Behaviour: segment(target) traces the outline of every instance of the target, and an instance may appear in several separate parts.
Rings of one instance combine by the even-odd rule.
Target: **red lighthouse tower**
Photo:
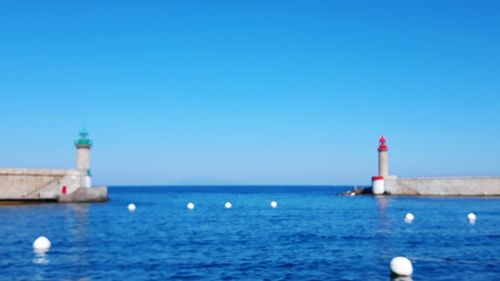
[[[384,138],[383,134],[379,140],[378,154],[379,166],[379,176],[386,177],[389,175],[388,157],[387,152],[388,154],[388,145],[387,147],[385,136]]]

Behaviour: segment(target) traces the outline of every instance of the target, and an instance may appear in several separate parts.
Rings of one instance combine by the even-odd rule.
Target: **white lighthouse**
[[[372,177],[372,192],[377,195],[383,194],[385,190],[384,178],[389,175],[388,160],[388,148],[385,137],[381,136],[379,140],[378,155],[378,160],[379,164],[378,171],[379,171],[378,176]]]
[[[77,149],[77,154],[76,158],[77,162],[77,168],[83,175],[83,180],[81,184],[82,187],[91,187],[91,181],[90,158],[90,150],[92,146],[92,142],[89,138],[87,132],[83,129],[80,133],[80,138],[75,141],[75,145]]]
[[[378,154],[379,168],[379,176],[386,177],[389,175],[388,156],[388,147],[386,143],[386,139],[383,135],[379,140]]]

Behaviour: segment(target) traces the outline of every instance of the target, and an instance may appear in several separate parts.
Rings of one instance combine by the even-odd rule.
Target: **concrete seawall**
[[[385,179],[385,192],[392,195],[417,195],[440,196],[500,196],[500,177],[458,177],[406,178],[389,177]]]
[[[17,200],[24,201],[35,200],[76,202],[95,201],[107,201],[107,188],[102,188],[96,189],[83,187],[86,175],[84,171],[76,170],[59,170],[37,169],[13,168],[4,168],[0,170],[0,200]],[[61,194],[64,186],[66,189],[66,194]]]

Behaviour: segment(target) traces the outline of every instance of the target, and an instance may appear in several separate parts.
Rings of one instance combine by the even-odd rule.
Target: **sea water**
[[[209,187],[110,187],[111,202],[94,204],[44,204],[0,206],[0,280],[293,280],[391,280],[389,266],[392,256],[407,256],[414,264],[413,280],[500,280],[500,198],[470,198],[339,196],[348,187],[286,187],[213,186]],[[48,236],[53,245],[48,253],[35,253],[32,248],[33,241],[40,235]],[[476,224],[470,224],[465,217],[471,211],[477,215]],[[415,220],[410,224],[403,222],[406,212],[415,214]],[[135,212],[129,212],[127,206],[130,202],[137,205]],[[232,202],[233,209],[225,209],[223,204],[228,201]],[[195,210],[186,209],[187,202],[195,203]],[[276,209],[269,207],[272,200],[279,202]]]

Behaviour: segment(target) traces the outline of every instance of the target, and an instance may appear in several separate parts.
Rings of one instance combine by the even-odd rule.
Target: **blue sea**
[[[349,187],[287,186],[211,186],[207,187],[113,187],[109,188],[111,201],[107,203],[85,204],[40,204],[9,206],[0,206],[0,280],[391,280],[389,263],[393,256],[407,256],[414,265],[413,277],[405,280],[500,280],[500,198],[468,198],[340,196]],[[48,236],[52,243],[51,250],[44,254],[33,252],[32,242],[40,235]],[[477,215],[476,224],[470,224],[465,217],[471,211]],[[415,215],[414,223],[408,224],[403,220],[408,211]],[[127,206],[130,202],[137,205],[136,212],[129,212]],[[275,210],[269,206],[273,199],[280,205]],[[194,211],[186,208],[188,201],[196,205]],[[223,208],[226,201],[232,202],[233,209]]]

